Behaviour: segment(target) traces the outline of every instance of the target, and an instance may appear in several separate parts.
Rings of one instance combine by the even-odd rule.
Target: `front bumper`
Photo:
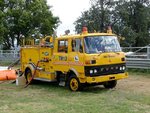
[[[128,73],[126,72],[124,73],[117,74],[107,75],[102,76],[90,77],[86,77],[86,83],[91,83],[89,84],[94,83],[100,83],[108,81],[116,80],[123,79],[128,77]]]

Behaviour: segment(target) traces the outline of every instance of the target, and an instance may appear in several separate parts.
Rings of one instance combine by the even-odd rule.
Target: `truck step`
[[[65,82],[64,81],[60,81],[62,82],[59,82],[59,86],[65,86]]]

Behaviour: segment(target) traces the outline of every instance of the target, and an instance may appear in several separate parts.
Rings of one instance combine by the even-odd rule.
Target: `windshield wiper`
[[[105,51],[99,51],[98,54],[99,57],[102,53],[107,52]],[[119,52],[112,51],[108,51],[109,52],[115,53],[115,54],[119,55]]]
[[[98,56],[99,56],[106,51],[98,51]]]

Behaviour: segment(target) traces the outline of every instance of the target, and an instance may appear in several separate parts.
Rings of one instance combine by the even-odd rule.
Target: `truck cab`
[[[54,68],[54,71],[60,74],[61,73],[62,74],[60,78],[60,80],[65,80],[65,82],[69,87],[70,89],[74,91],[79,90],[83,86],[86,84],[102,84],[107,88],[112,88],[116,86],[117,82],[117,80],[125,78],[128,76],[127,71],[126,73],[125,57],[124,53],[122,51],[116,35],[111,33],[88,33],[86,30],[81,33],[83,34],[62,36],[56,39],[55,39],[53,55],[53,60],[52,60]]]

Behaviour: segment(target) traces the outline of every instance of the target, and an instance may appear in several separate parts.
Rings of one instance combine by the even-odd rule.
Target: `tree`
[[[77,19],[74,24],[75,24],[75,27],[78,33],[79,31],[80,30],[82,26],[87,26],[89,30],[89,32],[93,32],[94,30],[102,32],[105,31],[106,26],[110,24],[111,20],[111,12],[113,12],[109,9],[113,9],[114,5],[114,2],[111,0],[91,0],[91,8],[89,10],[82,13],[82,16]]]
[[[15,39],[17,42],[17,46],[20,45],[21,40],[24,36],[24,38],[32,37],[36,38],[42,36],[51,35],[56,27],[57,27],[59,22],[59,18],[58,17],[54,17],[51,11],[50,12],[50,7],[47,5],[46,0],[5,0],[4,3],[5,4],[3,12],[5,16],[3,22],[5,30],[6,29],[3,36],[3,44],[6,50],[7,49],[14,48],[14,43]]]
[[[3,37],[4,31],[3,23],[4,17],[3,11],[4,3],[3,1],[0,1],[0,44],[2,44]]]
[[[120,21],[114,26],[116,32],[117,30],[117,34],[119,34],[127,38],[126,39],[124,42],[121,43],[125,46],[127,46],[129,45],[132,46],[144,46],[150,43],[150,36],[149,32],[150,26],[149,27],[150,21],[150,8],[148,4],[150,3],[148,0],[132,0],[128,1],[126,0],[126,1],[122,3],[118,2],[118,3],[115,9],[118,14],[117,14],[120,19]],[[119,32],[117,29],[115,28],[119,28]],[[127,42],[129,44],[127,45]]]
[[[148,0],[102,0],[91,0],[91,8],[88,10],[82,13],[81,17],[78,18],[75,22],[75,27],[77,32],[81,31],[81,27],[85,25],[87,26],[90,32],[93,32],[94,30],[102,32],[105,31],[106,26],[109,25],[112,27],[114,32],[118,35],[124,37],[126,37],[124,41],[121,41],[122,46],[144,46],[150,43],[150,1]]]

